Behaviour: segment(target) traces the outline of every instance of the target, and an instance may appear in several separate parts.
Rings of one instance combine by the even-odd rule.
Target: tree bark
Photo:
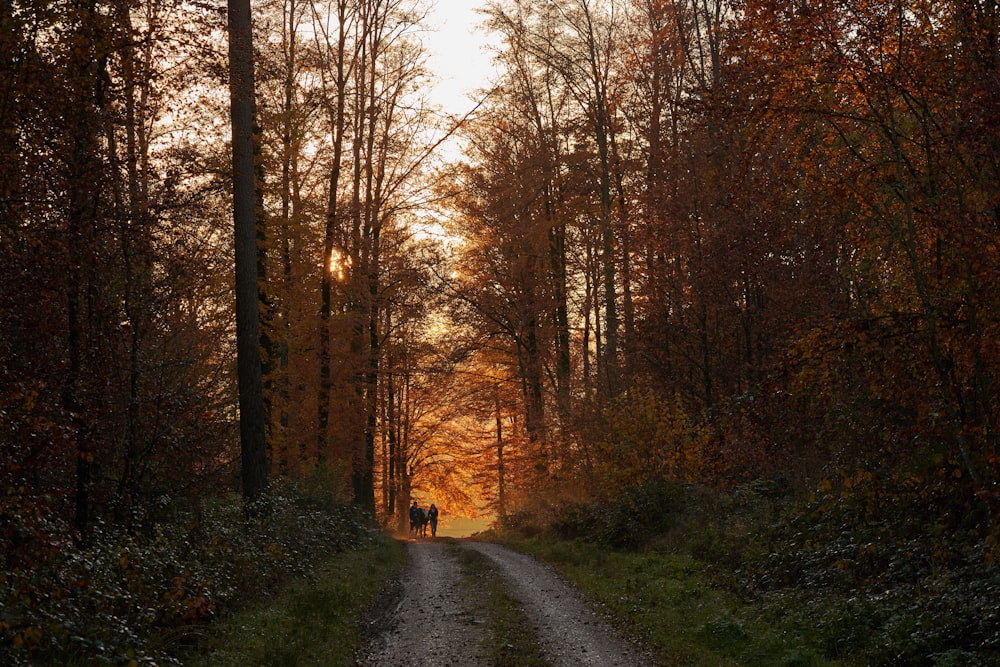
[[[320,381],[318,396],[317,431],[317,457],[319,461],[324,460],[328,444],[329,410],[331,387],[330,323],[332,307],[332,284],[333,274],[331,264],[336,243],[336,234],[340,226],[342,213],[338,198],[342,169],[343,148],[346,118],[347,86],[346,48],[347,42],[348,4],[345,0],[338,0],[338,29],[335,53],[336,62],[335,103],[330,111],[331,137],[333,156],[328,185],[329,190],[325,224],[323,266],[321,274],[320,339],[319,361]]]
[[[241,467],[244,499],[249,503],[259,500],[266,491],[268,479],[265,428],[265,411],[262,387],[262,370],[258,305],[257,203],[255,184],[254,143],[255,106],[250,0],[228,0],[233,183],[234,244],[235,250],[237,363],[240,417]]]
[[[105,171],[99,153],[100,120],[98,115],[105,104],[106,68],[107,64],[106,37],[99,27],[98,10],[94,1],[81,6],[82,25],[77,26],[85,41],[81,47],[73,50],[75,58],[73,62],[77,98],[68,101],[67,107],[75,110],[71,116],[71,152],[69,166],[68,238],[76,254],[69,263],[67,287],[68,353],[68,368],[62,392],[63,407],[70,416],[76,443],[76,488],[74,524],[80,542],[86,543],[91,517],[91,492],[93,481],[93,445],[81,393],[88,343],[83,319],[92,302],[92,293],[85,300],[80,293],[84,289],[93,290],[95,227],[101,208],[100,196],[101,188],[93,179]]]

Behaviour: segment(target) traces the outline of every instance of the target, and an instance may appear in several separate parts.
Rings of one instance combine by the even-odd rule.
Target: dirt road
[[[454,550],[441,541],[412,541],[406,544],[411,563],[401,578],[399,594],[378,621],[378,631],[363,652],[359,662],[370,667],[416,665],[485,667],[492,663],[483,647],[488,619],[477,617],[477,609],[482,609],[476,598],[482,592],[461,584],[463,580]],[[548,663],[557,666],[637,666],[650,664],[636,647],[623,640],[606,622],[591,611],[579,594],[550,568],[531,557],[494,544],[457,540],[450,543],[465,549],[473,549],[487,557],[497,573],[503,577],[511,594],[521,602],[525,615],[529,618]]]

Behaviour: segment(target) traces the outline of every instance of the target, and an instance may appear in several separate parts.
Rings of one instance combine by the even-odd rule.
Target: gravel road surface
[[[470,611],[473,592],[462,589],[459,565],[442,541],[411,541],[406,545],[410,562],[402,577],[398,596],[382,617],[375,619],[377,633],[365,648],[358,663],[370,667],[435,666],[476,667],[488,665],[479,650],[485,620],[473,616]]]
[[[479,649],[486,619],[476,618],[469,610],[478,591],[462,589],[459,565],[443,543],[432,541],[411,541],[406,545],[411,564],[403,574],[398,602],[383,615],[379,631],[362,654],[361,664],[373,667],[416,665],[461,665],[465,667],[481,667],[490,664]],[[638,648],[622,639],[615,630],[589,608],[578,592],[549,567],[530,556],[518,553],[496,544],[467,541],[454,541],[462,548],[473,549],[488,557],[496,570],[506,581],[512,594],[519,599],[538,636],[548,661],[555,666],[643,666],[652,664]]]

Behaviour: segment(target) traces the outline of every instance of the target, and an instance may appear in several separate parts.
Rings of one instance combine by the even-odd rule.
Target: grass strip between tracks
[[[473,550],[451,546],[462,568],[463,584],[467,589],[478,591],[476,599],[483,608],[474,610],[477,615],[481,615],[487,619],[486,653],[491,664],[495,667],[541,667],[549,664],[544,657],[538,638],[518,599],[514,596],[500,574],[496,572],[487,557]]]

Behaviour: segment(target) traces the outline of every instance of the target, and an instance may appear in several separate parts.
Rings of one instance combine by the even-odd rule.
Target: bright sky
[[[432,53],[428,64],[436,73],[440,80],[430,94],[435,103],[442,105],[446,113],[459,116],[463,115],[473,108],[475,103],[468,99],[469,93],[481,88],[485,88],[493,72],[490,53],[483,47],[489,42],[484,33],[478,31],[477,26],[483,19],[475,10],[484,3],[479,0],[433,0],[434,4],[428,23],[435,31],[428,35],[426,45]]]

